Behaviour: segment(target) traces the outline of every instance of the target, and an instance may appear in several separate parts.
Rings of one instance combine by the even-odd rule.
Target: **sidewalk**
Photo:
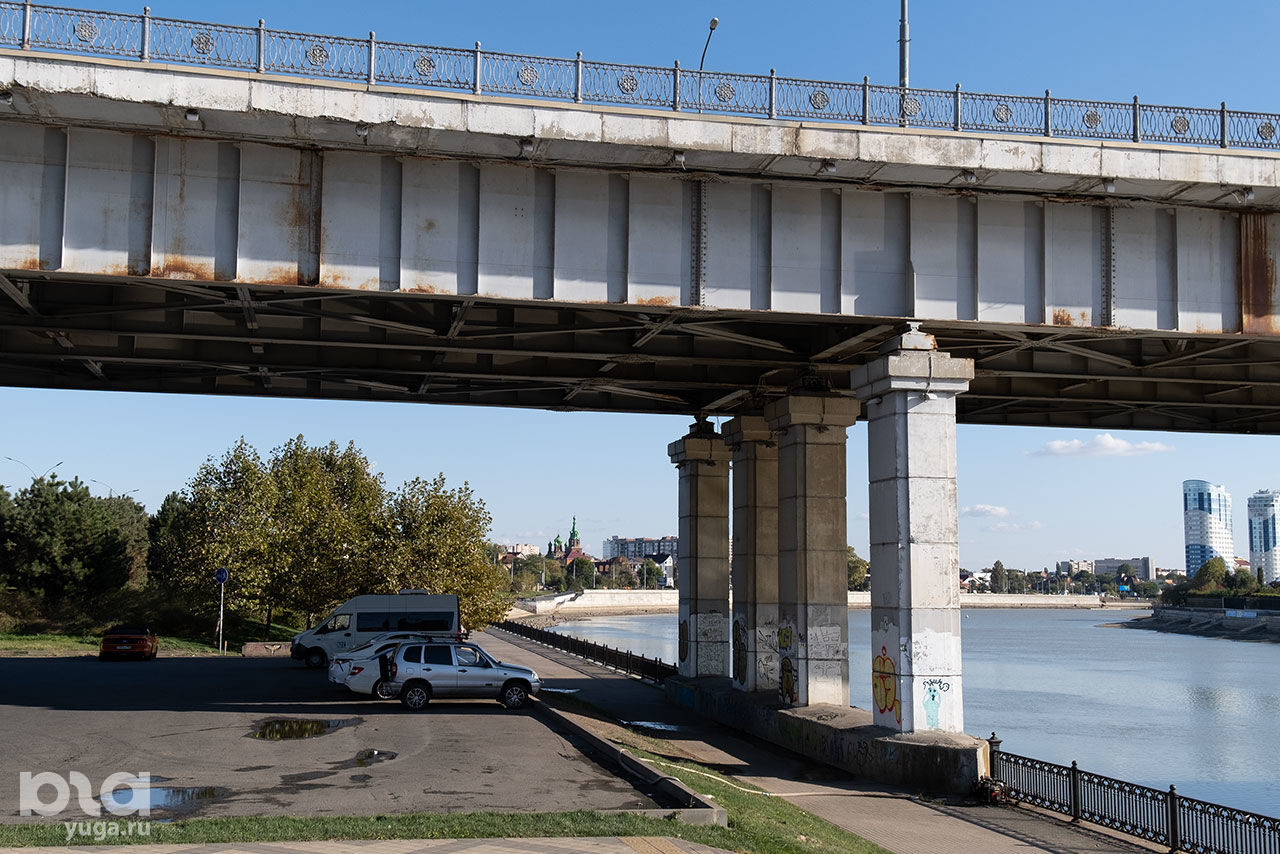
[[[936,854],[940,852],[981,852],[985,854],[1084,854],[1147,854],[1158,849],[1099,828],[1074,826],[1038,810],[1018,807],[967,806],[925,802],[905,791],[851,778],[848,774],[812,762],[700,718],[681,708],[668,704],[661,689],[564,652],[494,629],[475,638],[495,657],[534,667],[543,679],[544,691],[564,692],[602,710],[643,733],[668,741],[676,752],[734,778],[757,786],[897,854]],[[607,738],[619,729],[585,716],[573,716],[576,722]]]

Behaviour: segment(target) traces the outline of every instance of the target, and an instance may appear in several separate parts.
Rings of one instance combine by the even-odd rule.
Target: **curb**
[[[625,748],[620,747],[588,730],[541,701],[534,702],[535,711],[569,730],[582,739],[606,758],[617,764],[627,774],[638,779],[645,785],[679,803],[691,804],[689,807],[666,810],[624,810],[629,813],[665,819],[674,818],[691,825],[704,826],[715,825],[728,827],[727,810],[706,800],[673,777],[660,774]]]

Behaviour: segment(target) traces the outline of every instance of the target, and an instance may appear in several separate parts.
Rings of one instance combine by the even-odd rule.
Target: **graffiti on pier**
[[[943,695],[951,690],[951,684],[947,681],[940,679],[930,679],[924,681],[922,685],[924,692],[922,703],[925,712],[927,728],[934,729],[939,729],[939,711],[942,703]]]
[[[896,720],[900,724],[902,720],[901,711],[901,702],[897,694],[897,678],[896,667],[893,661],[887,654],[887,648],[882,646],[880,655],[876,656],[873,662],[873,698],[879,712],[883,714],[891,711],[895,714]]]
[[[744,620],[735,620],[733,625],[732,640],[732,666],[733,680],[739,685],[746,685],[747,676],[748,653],[747,646],[747,630]]]

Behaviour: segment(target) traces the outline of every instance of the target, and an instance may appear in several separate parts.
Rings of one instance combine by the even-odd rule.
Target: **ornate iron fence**
[[[993,734],[990,741],[991,776],[1002,784],[1010,797],[1071,817],[1073,821],[1084,820],[1165,846],[1172,852],[1186,851],[1198,854],[1280,854],[1280,820],[1179,795],[1173,785],[1164,791],[1084,771],[1074,762],[1068,767],[1001,751],[1001,741]]]
[[[655,658],[650,658],[570,636],[511,621],[504,621],[496,626],[507,631],[597,662],[613,668],[660,684],[668,677],[676,675],[677,667]]]
[[[0,3],[0,44],[31,50],[130,58],[327,79],[381,83],[597,104],[621,105],[789,120],[811,120],[1094,139],[1142,141],[1252,149],[1280,149],[1280,115],[1228,110],[1141,104],[1135,96],[1132,102],[1108,102],[1012,95],[876,86],[869,83],[816,81],[766,75],[685,70],[678,65],[657,67],[542,57],[468,49],[379,42],[372,32],[367,39],[318,35],[268,29],[261,20],[256,28],[202,23],[156,17],[74,9],[8,0]]]

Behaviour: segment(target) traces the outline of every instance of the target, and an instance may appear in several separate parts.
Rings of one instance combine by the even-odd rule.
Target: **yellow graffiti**
[[[792,641],[792,627],[780,627],[778,631],[778,644],[780,649],[786,649],[790,648]]]
[[[888,657],[886,647],[882,646],[881,652],[873,661],[873,698],[880,713],[894,711],[898,724],[902,721],[900,700],[897,696],[896,677],[896,668],[892,659]]]
[[[793,704],[797,702],[798,695],[794,662],[788,657],[783,657],[781,661],[780,690],[780,697],[784,703]]]

